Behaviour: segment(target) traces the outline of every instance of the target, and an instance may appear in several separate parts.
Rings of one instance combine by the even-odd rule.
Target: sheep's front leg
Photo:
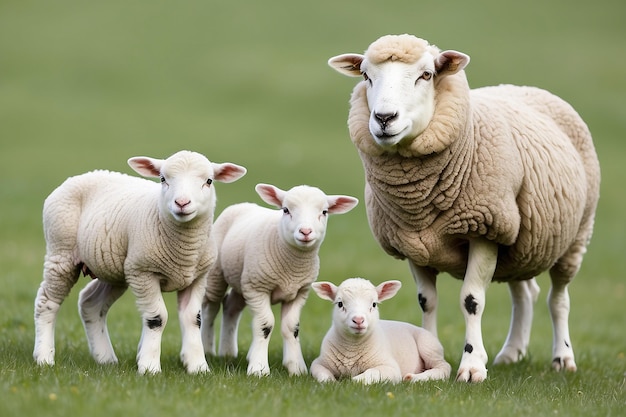
[[[201,308],[206,286],[205,287],[206,280],[204,276],[197,279],[188,287],[178,292],[178,313],[181,330],[182,340],[182,346],[180,356],[182,362],[188,373],[192,374],[210,371],[205,357],[200,330],[201,322]]]
[[[530,280],[508,282],[512,301],[512,314],[509,332],[506,340],[501,350],[494,360],[493,364],[508,364],[517,362],[525,357],[530,338],[532,324],[534,304],[537,300],[540,289],[534,278]]]
[[[307,374],[307,367],[302,354],[299,336],[299,324],[301,312],[307,298],[308,292],[308,288],[300,290],[294,300],[290,302],[283,303],[281,309],[281,332],[283,340],[283,364],[289,372],[290,375],[300,375]]]
[[[114,302],[121,297],[126,290],[126,286],[115,286],[96,279],[88,284],[80,293],[78,302],[79,312],[87,337],[90,351],[94,359],[100,364],[113,363],[117,363],[118,361],[111,343],[107,326],[107,313]]]
[[[333,372],[328,368],[324,365],[321,358],[317,358],[311,363],[311,367],[310,369],[312,377],[316,379],[319,382],[332,382],[337,380]]]
[[[259,376],[269,375],[270,371],[268,357],[269,342],[274,326],[275,319],[272,312],[270,294],[255,293],[252,297],[246,297],[247,303],[251,310],[252,316],[252,342],[247,356],[248,362],[247,374]]]
[[[381,382],[387,382],[397,383],[401,381],[402,377],[400,369],[398,366],[385,365],[381,365],[376,367],[367,369],[362,373],[355,376],[351,379],[354,381],[360,382],[366,385]]]
[[[162,334],[168,319],[168,314],[165,303],[161,294],[159,276],[140,276],[131,277],[127,276],[129,287],[135,295],[137,306],[142,318],[142,331],[137,354],[138,374],[144,374],[149,373],[153,374],[161,372],[160,356],[161,352],[161,344]]]
[[[437,302],[438,304],[436,285],[436,275],[435,271],[429,268],[417,266],[413,262],[409,261],[409,266],[412,274],[417,285],[418,295],[418,301],[423,313],[422,327],[431,332],[437,338]]]
[[[486,363],[488,359],[482,338],[481,321],[486,299],[486,290],[493,277],[497,261],[498,247],[496,243],[483,239],[470,240],[468,264],[461,291],[460,302],[466,324],[466,332],[465,345],[456,380],[466,382],[480,382],[486,379],[487,375]]]

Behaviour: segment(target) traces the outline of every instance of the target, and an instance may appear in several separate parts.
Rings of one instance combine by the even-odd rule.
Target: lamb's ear
[[[165,160],[141,156],[129,158],[127,162],[131,168],[141,175],[145,177],[159,177],[162,165]]]
[[[212,163],[213,168],[214,172],[214,180],[225,183],[230,183],[235,181],[239,179],[245,175],[247,171],[244,167],[231,163]]]
[[[286,192],[272,185],[260,183],[256,185],[255,190],[264,201],[269,204],[280,208],[282,207],[284,198]]]
[[[383,301],[387,299],[392,298],[397,293],[401,286],[401,282],[396,280],[388,281],[382,283],[375,288],[378,294],[379,301]]]
[[[338,214],[345,213],[351,210],[358,204],[359,200],[353,197],[340,195],[332,195],[327,197],[328,206],[328,214]]]
[[[470,57],[463,53],[452,50],[446,50],[448,51],[443,51],[435,58],[435,68],[438,76],[445,76],[454,74],[464,69],[470,63]]]
[[[364,58],[364,55],[349,53],[351,54],[344,54],[333,57],[328,60],[328,65],[340,73],[348,76],[355,77],[361,77],[362,75],[360,68],[362,62]]]
[[[312,288],[320,298],[333,302],[335,299],[337,291],[337,287],[333,284],[329,282],[315,282],[311,284]]]

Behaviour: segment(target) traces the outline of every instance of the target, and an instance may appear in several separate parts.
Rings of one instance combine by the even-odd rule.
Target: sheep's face
[[[212,220],[216,201],[216,197],[213,187],[213,181],[231,182],[243,176],[246,172],[245,168],[229,163],[218,164],[212,163],[202,155],[194,152],[181,151],[164,160],[145,157],[137,157],[129,159],[128,164],[139,173],[145,176],[159,178],[161,183],[161,196],[159,201],[161,213],[169,216],[179,223],[186,223],[198,217],[208,217]]]
[[[352,209],[359,202],[356,198],[345,196],[328,196],[317,187],[301,186],[294,187],[288,191],[284,191],[274,186],[265,184],[258,184],[256,188],[257,193],[262,197],[264,201],[281,209],[282,213],[279,229],[280,234],[283,240],[292,246],[302,249],[312,249],[318,247],[322,242],[325,236],[328,214],[344,213]]]
[[[369,123],[369,130],[374,140],[380,147],[391,150],[404,142],[412,141],[424,131],[432,119],[436,109],[436,86],[439,79],[454,74],[464,68],[469,61],[469,56],[455,51],[442,51],[425,41],[410,35],[388,35],[371,44],[365,55],[355,54],[344,54],[331,58],[327,63],[343,75],[363,77],[366,90],[367,103],[370,112]]]
[[[337,287],[329,282],[317,282],[312,284],[313,290],[322,298],[334,303],[333,316],[333,326],[341,333],[350,337],[362,337],[368,334],[377,323],[379,319],[378,303],[394,296],[401,287],[400,281],[387,281],[375,287],[370,281],[360,278],[349,278]]]

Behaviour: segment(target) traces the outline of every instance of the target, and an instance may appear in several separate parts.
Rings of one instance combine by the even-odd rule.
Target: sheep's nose
[[[299,231],[302,235],[307,236],[311,234],[312,233],[312,229],[310,228],[300,228]]]
[[[396,112],[392,113],[380,113],[374,112],[374,116],[383,129],[391,122],[398,117]]]
[[[189,204],[190,204],[191,201],[188,199],[176,199],[175,202],[178,207],[182,208]]]
[[[365,319],[363,316],[354,316],[352,320],[355,324],[360,325],[362,325],[364,323]]]

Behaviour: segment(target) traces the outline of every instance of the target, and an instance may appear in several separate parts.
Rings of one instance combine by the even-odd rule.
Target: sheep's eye
[[[326,216],[328,215],[328,210],[323,210],[322,213],[325,217]]]
[[[431,71],[424,71],[417,80],[416,82],[420,80],[421,79],[425,81],[429,81],[432,78],[433,74]]]
[[[378,302],[373,302],[373,308],[376,308],[378,304],[376,303]]]
[[[165,183],[166,182],[164,177],[162,174],[160,177],[160,181],[161,183]]]
[[[367,73],[363,72],[362,75],[365,81],[369,81],[369,77],[368,77]]]
[[[287,207],[283,207],[282,210],[284,214],[290,214],[290,212],[288,208]]]
[[[210,186],[212,184],[213,180],[210,178],[208,178],[206,182],[206,184]]]
[[[341,301],[337,303],[338,308],[343,308],[343,301],[342,303]]]

